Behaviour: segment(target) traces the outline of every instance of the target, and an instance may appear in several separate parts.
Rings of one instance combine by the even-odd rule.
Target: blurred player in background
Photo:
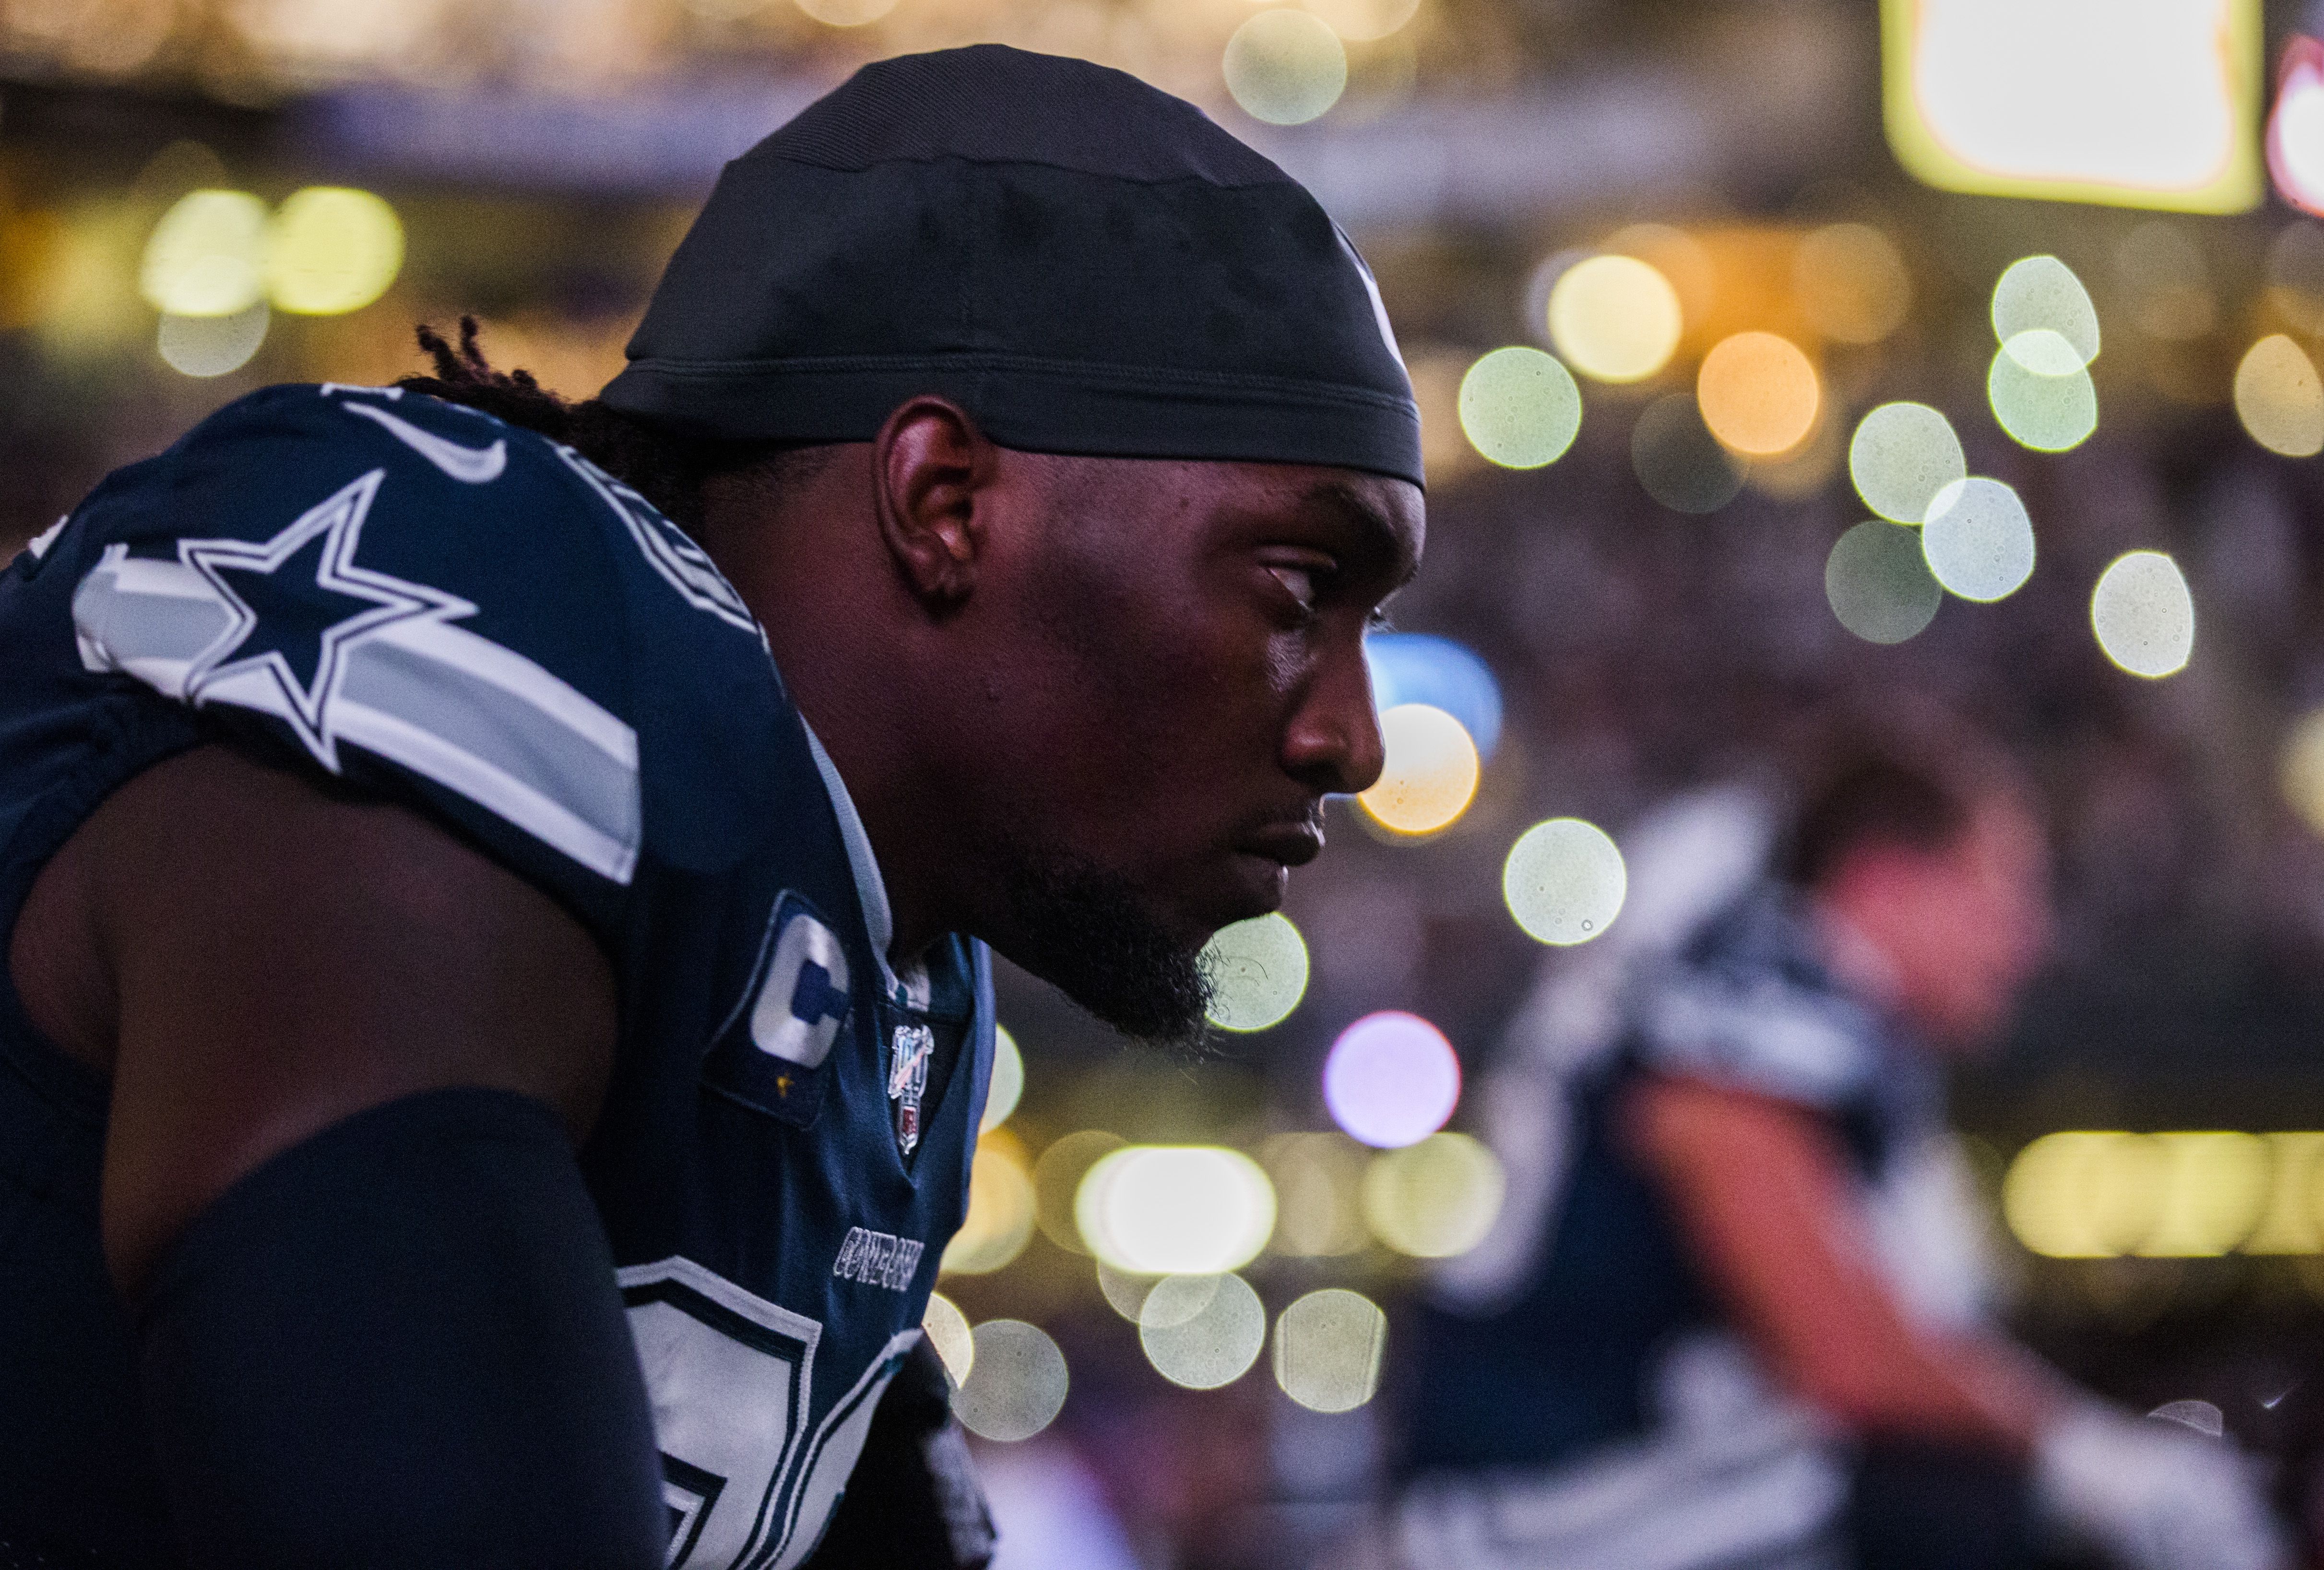
[[[2036,803],[2015,771],[1983,747],[1952,737],[1947,744],[1858,745],[1802,804],[1781,878],[1762,875],[1771,821],[1746,793],[1700,798],[1635,837],[1635,909],[1547,987],[1521,1026],[1488,1120],[1513,1174],[1512,1206],[1496,1237],[1448,1274],[1424,1317],[1409,1388],[1408,1484],[1396,1514],[1396,1548],[1406,1570],[1679,1570],[1746,1565],[1989,1570],[2094,1553],[2122,1570],[2273,1570],[2289,1562],[2250,1464],[2227,1442],[2103,1406],[2010,1344],[1990,1320],[1974,1196],[1943,1122],[1942,1065],[1995,1039],[2048,944],[2048,854]]]
[[[1320,850],[1322,799],[1367,786],[1382,761],[1361,641],[1422,549],[1418,420],[1370,272],[1308,193],[1186,104],[1098,66],[989,47],[874,64],[729,167],[659,285],[621,378],[577,405],[436,339],[437,375],[394,387],[275,386],[230,403],[161,455],[116,473],[0,577],[0,1554],[6,1570],[478,1570],[982,1564],[992,1542],[920,1323],[945,1244],[959,1224],[995,1037],[987,941],[1125,1032],[1168,1039],[1201,1030],[1206,937],[1279,904],[1288,870]]]

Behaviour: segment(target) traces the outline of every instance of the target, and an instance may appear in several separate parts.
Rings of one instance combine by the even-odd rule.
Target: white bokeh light
[[[2036,544],[2030,519],[2015,491],[1999,481],[1974,476],[1949,485],[1932,501],[1922,533],[1923,550],[1930,571],[1945,589],[1964,599],[1990,604],[2012,594],[2028,580],[2035,566]]]
[[[1627,895],[1628,881],[1623,859],[1613,840],[1596,826],[1576,817],[1559,817],[1536,825],[1518,838],[1505,861],[1502,883],[1505,902],[1520,928],[1539,942],[1563,947],[1587,942],[1604,933],[1618,916]]]
[[[1098,1259],[1118,1270],[1144,1275],[1209,1275],[1237,1270],[1259,1253],[1273,1232],[1277,1203],[1271,1180],[1257,1163],[1237,1151],[1215,1146],[1127,1146],[1097,1161],[1080,1182],[1074,1213],[1084,1243]]]
[[[1306,989],[1310,968],[1307,948],[1295,924],[1278,912],[1221,928],[1204,948],[1201,960],[1213,990],[1206,1015],[1213,1025],[1240,1034],[1267,1030],[1282,1021],[1296,1008]]]

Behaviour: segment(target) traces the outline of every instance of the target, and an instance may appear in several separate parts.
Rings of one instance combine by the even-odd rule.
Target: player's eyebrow
[[[1408,542],[1387,512],[1368,495],[1342,481],[1328,480],[1311,487],[1303,501],[1334,515],[1360,536],[1361,553],[1389,577],[1390,592],[1411,579],[1417,568],[1418,562]]]

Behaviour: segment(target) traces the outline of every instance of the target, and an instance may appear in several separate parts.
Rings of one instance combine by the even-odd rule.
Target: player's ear
[[[998,451],[966,412],[949,401],[933,395],[916,397],[892,411],[874,439],[873,473],[879,522],[885,545],[908,588],[934,613],[964,601],[973,588],[983,542],[983,523],[977,510],[981,494],[995,476]]]

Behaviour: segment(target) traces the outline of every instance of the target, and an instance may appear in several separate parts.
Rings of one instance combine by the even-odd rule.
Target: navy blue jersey
[[[988,959],[980,944],[946,938],[902,976],[890,970],[885,889],[843,785],[788,699],[752,615],[700,550],[640,497],[567,448],[473,411],[393,389],[272,387],[227,406],[158,457],[117,472],[0,577],[0,933],[9,929],[40,867],[114,789],[162,757],[222,739],[344,790],[412,807],[561,901],[602,944],[619,981],[619,1041],[602,1120],[579,1157],[613,1251],[664,1455],[674,1565],[793,1566],[811,1551],[847,1478],[884,1385],[914,1342],[944,1244],[960,1223],[994,1039]],[[142,1566],[177,1559],[134,1394],[130,1335],[99,1257],[97,1193],[107,1086],[39,1038],[0,969],[0,1540],[17,1533]],[[959,1061],[913,1105],[936,1043]]]
[[[1639,976],[1624,1002],[1617,1048],[1568,1086],[1571,1153],[1543,1242],[1510,1286],[1482,1307],[1424,1306],[1410,1372],[1406,1463],[1413,1471],[1548,1465],[1646,1436],[1664,1419],[1659,1386],[1665,1358],[1697,1338],[1729,1327],[1659,1189],[1631,1157],[1619,1135],[1618,1105],[1643,1074],[1683,1075],[1795,1104],[1827,1122],[1867,1188],[1877,1185],[1899,1157],[1943,1126],[1934,1069],[1885,1014],[1840,987],[1823,964],[1819,945],[1787,896],[1762,889],[1705,924],[1680,951]]]

